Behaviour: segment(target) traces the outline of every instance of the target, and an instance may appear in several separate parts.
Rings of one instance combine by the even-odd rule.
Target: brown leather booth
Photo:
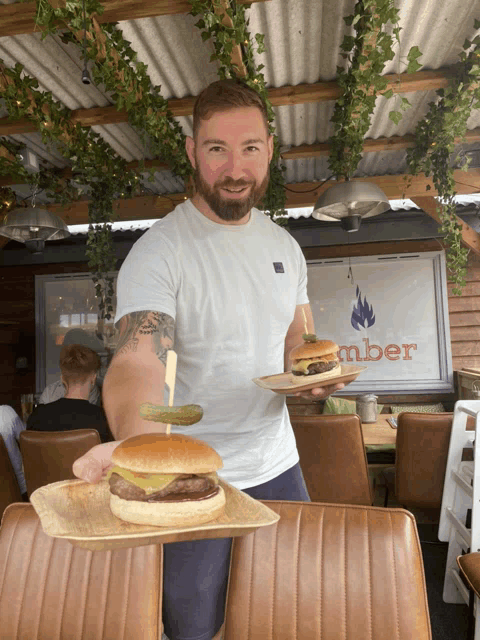
[[[266,505],[280,514],[280,521],[272,526],[258,529],[256,533],[234,540],[227,603],[224,640],[267,639],[273,640],[376,640],[432,640],[421,550],[413,515],[402,509],[388,509],[373,507],[294,502],[265,501]]]
[[[300,459],[300,463],[311,500],[319,502],[372,505],[373,500],[360,417],[354,414],[331,415],[324,414],[312,416],[300,416],[294,415],[290,417],[296,440]]]
[[[10,504],[16,502],[22,502],[22,497],[14,469],[11,462],[5,443],[2,437],[0,435],[0,520],[6,507]]]
[[[79,430],[49,432],[26,430],[22,431],[19,436],[19,445],[23,460],[28,497],[39,487],[58,481],[76,478],[72,470],[73,462],[83,455],[93,447],[101,442],[98,431],[94,429],[77,429]]]
[[[274,640],[336,640],[431,640],[431,636],[421,552],[413,516],[404,510],[373,507],[295,502],[265,501],[269,507],[281,515],[279,522],[247,536],[234,539],[227,603],[224,640],[269,639]],[[22,503],[7,506],[0,531],[0,575],[3,581],[0,593],[0,640],[40,640],[45,638],[91,640],[159,640],[161,633],[162,545],[153,545],[113,551],[90,551],[72,546],[68,541],[47,537],[31,504]]]
[[[39,640],[48,639],[69,640],[73,638],[84,640],[156,640],[161,636],[161,607],[162,547],[155,545],[109,551],[91,551],[75,547],[65,540],[49,537],[43,533],[39,519],[30,503],[12,504],[6,509],[0,532],[0,573],[4,585],[0,593],[0,640]]]

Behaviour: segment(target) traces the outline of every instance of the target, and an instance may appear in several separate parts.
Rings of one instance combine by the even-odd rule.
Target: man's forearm
[[[302,337],[305,331],[299,332],[301,333],[291,335],[285,342],[284,357],[284,371],[286,372],[291,370],[290,353],[292,349],[303,341]]]
[[[165,424],[145,420],[140,417],[140,405],[145,402],[161,405],[164,403],[165,368],[159,361],[152,358],[152,362],[145,362],[137,364],[122,362],[117,364],[113,361],[107,372],[103,386],[103,403],[110,428],[115,439],[120,440],[136,435],[149,432],[164,432],[166,428]]]

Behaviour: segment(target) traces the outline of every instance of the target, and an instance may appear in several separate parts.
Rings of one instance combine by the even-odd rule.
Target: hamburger
[[[292,362],[291,374],[290,379],[293,384],[305,385],[311,383],[324,381],[337,376],[341,374],[341,368],[338,357],[339,346],[335,342],[328,340],[317,340],[315,335],[307,333],[304,337],[304,342],[293,348],[290,353],[290,358]]]
[[[201,524],[215,519],[223,513],[225,505],[225,493],[219,482],[216,471],[223,466],[222,460],[215,450],[203,441],[181,434],[149,433],[128,438],[116,447],[112,455],[113,466],[107,474],[110,492],[110,508],[114,515],[125,521],[144,525],[167,526]]]

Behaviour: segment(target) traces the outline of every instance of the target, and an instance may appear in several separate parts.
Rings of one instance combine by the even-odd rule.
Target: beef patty
[[[334,360],[326,362],[314,362],[308,366],[308,372],[306,375],[319,374],[329,371],[334,368],[339,364],[338,360]],[[305,375],[303,372],[294,370],[291,372],[295,375]]]
[[[198,476],[191,474],[182,474],[175,480],[166,487],[156,492],[147,495],[144,490],[128,481],[118,474],[113,471],[109,480],[110,492],[123,499],[150,502],[158,501],[171,494],[195,494],[202,493],[215,488],[215,484],[210,478]]]

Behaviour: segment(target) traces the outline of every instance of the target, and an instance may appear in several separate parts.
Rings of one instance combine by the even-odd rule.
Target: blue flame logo
[[[375,323],[375,316],[373,313],[373,307],[367,303],[366,297],[365,295],[362,304],[361,294],[358,285],[356,289],[357,303],[352,310],[351,323],[355,330],[359,331],[363,328],[367,328],[371,326]]]

